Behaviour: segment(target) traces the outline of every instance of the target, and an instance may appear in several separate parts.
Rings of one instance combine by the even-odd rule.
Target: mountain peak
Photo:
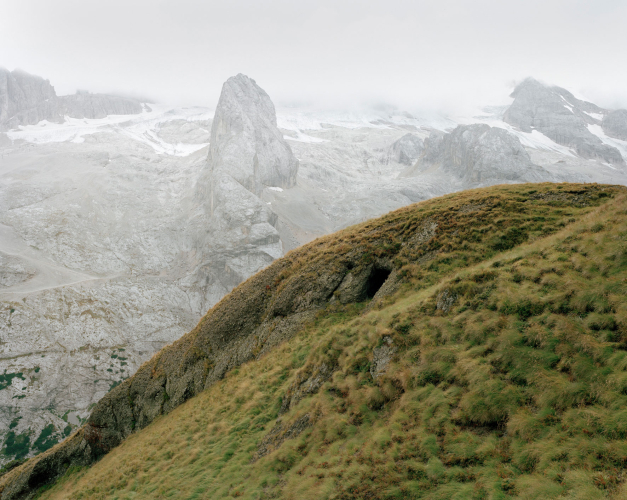
[[[294,185],[298,168],[298,162],[277,126],[276,110],[268,94],[249,77],[241,73],[226,80],[223,86],[212,126],[209,158],[214,173],[227,173],[251,192],[258,193],[266,186],[290,187]]]

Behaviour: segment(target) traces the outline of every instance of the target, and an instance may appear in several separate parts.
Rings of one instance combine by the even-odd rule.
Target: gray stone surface
[[[66,115],[73,118],[77,118],[98,119],[107,117],[109,115],[128,115],[141,113],[143,108],[137,100],[123,97],[103,94],[94,94],[86,92],[78,92],[73,95],[58,97],[59,109],[61,116]]]
[[[191,329],[204,313],[235,286],[289,250],[311,239],[417,201],[473,186],[530,179],[526,160],[512,163],[512,157],[528,155],[558,180],[627,184],[623,170],[570,154],[542,135],[539,143],[527,142],[538,135],[507,128],[525,144],[502,148],[510,140],[488,130],[488,136],[474,132],[458,137],[404,116],[379,122],[368,117],[358,124],[346,124],[344,115],[325,115],[318,126],[277,130],[265,94],[248,81],[241,90],[238,78],[234,89],[229,86],[221,117],[227,143],[268,157],[275,148],[283,159],[282,185],[265,185],[247,154],[239,172],[249,181],[249,190],[223,167],[234,159],[216,164],[206,162],[212,111],[198,108],[175,109],[153,104],[153,111],[89,123],[83,119],[37,125],[0,135],[0,373],[16,374],[0,394],[0,443],[4,441],[11,424],[15,433],[31,435],[31,444],[46,425],[54,424],[59,439],[67,425],[77,426],[89,415],[89,408],[160,349]],[[320,282],[292,288],[277,306],[277,317],[294,308],[305,315],[330,292],[339,301],[363,300],[369,271],[354,267],[338,280],[320,276]],[[408,132],[426,143],[425,156],[433,166],[410,177],[398,177],[404,166],[389,152]],[[289,337],[304,316],[296,316],[259,329],[259,337],[272,340],[265,347]],[[215,378],[251,353],[256,346],[242,341],[216,365]],[[422,244],[435,235],[437,224],[428,220],[407,244]],[[267,128],[261,135],[275,145],[267,149],[250,127],[237,129],[237,122]],[[396,282],[394,270],[373,301],[393,290]],[[295,183],[290,186],[292,159],[285,146],[300,160]],[[279,113],[279,123],[299,122],[302,113],[297,109],[287,119]],[[143,419],[161,408],[146,403]],[[436,255],[428,252],[418,262],[424,264]],[[154,387],[155,394],[163,400],[163,386]],[[446,157],[453,161],[445,168],[437,162]],[[238,91],[244,103],[230,101]],[[235,117],[229,117],[226,109],[235,109]],[[444,142],[451,147],[442,155]]]
[[[403,174],[408,177],[435,171],[459,179],[464,187],[471,187],[492,184],[498,182],[536,182],[553,180],[553,176],[543,168],[532,163],[528,154],[517,137],[503,129],[482,124],[458,126],[451,133],[433,132],[425,142],[425,150],[419,161]]]
[[[137,114],[142,112],[142,106],[137,100],[116,96],[78,92],[74,95],[58,97],[50,82],[38,76],[32,75],[20,70],[9,71],[0,67],[0,130],[6,130],[20,126],[36,124],[43,120],[59,123],[64,121],[64,116],[75,118],[103,118],[109,115]]]
[[[288,188],[294,186],[298,169],[298,162],[277,127],[276,111],[268,94],[259,87],[254,80],[242,74],[227,79],[223,87],[212,124],[209,159],[210,167],[214,175],[227,174],[252,193],[260,194],[264,187],[275,187]]]
[[[423,150],[423,140],[419,137],[411,133],[407,133],[393,143],[390,148],[386,159],[403,165],[409,166],[413,165],[420,156]]]
[[[199,265],[190,282],[194,288],[205,294],[205,305],[211,306],[232,288],[282,255],[284,251],[281,232],[286,239],[290,237],[290,229],[281,226],[277,214],[260,197],[266,188],[289,188],[294,186],[298,169],[298,162],[277,127],[275,108],[268,95],[252,79],[240,74],[228,79],[223,86],[212,124],[209,156],[196,185],[193,214],[190,224],[197,229],[194,242]]]
[[[588,129],[588,125],[597,125],[601,123],[599,117],[607,111],[591,103],[577,99],[568,91],[559,87],[545,85],[529,77],[515,88],[511,95],[515,99],[503,116],[503,120],[525,132],[537,130],[557,143],[573,149],[581,157],[587,159],[600,159],[612,164],[623,165],[626,163],[618,149],[604,143]]]
[[[381,375],[385,373],[397,350],[393,343],[392,339],[389,337],[384,337],[382,346],[376,347],[373,351],[373,360],[370,367],[370,374],[374,380],[378,379]]]
[[[604,131],[608,136],[625,141],[627,141],[627,110],[619,109],[608,113],[604,116],[601,125]]]
[[[9,71],[0,67],[0,130],[28,124],[37,123],[42,120],[61,121],[56,100],[56,93],[49,81],[37,76],[30,75],[20,70]]]

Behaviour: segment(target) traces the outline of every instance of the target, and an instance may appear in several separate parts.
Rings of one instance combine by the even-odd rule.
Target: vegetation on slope
[[[397,293],[372,303],[330,304],[290,341],[226,374],[224,379],[128,438],[91,468],[73,469],[39,498],[375,498],[619,498],[627,495],[623,472],[627,456],[627,216],[626,192],[619,188],[565,185],[526,185],[491,188],[453,195],[409,207],[315,243],[331,264],[338,254],[333,248],[367,240],[373,259],[391,253],[403,282]],[[416,257],[402,244],[428,230],[434,220],[438,226]]]

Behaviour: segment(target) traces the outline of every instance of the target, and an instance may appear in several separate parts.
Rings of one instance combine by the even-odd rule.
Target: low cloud
[[[183,0],[174,2],[148,0],[95,2],[35,0],[5,3],[0,21],[0,65],[22,68],[50,79],[59,94],[72,93],[78,88],[104,92],[130,93],[176,104],[215,105],[224,79],[241,71],[256,79],[276,102],[312,102],[318,106],[349,107],[383,101],[408,109],[439,109],[451,111],[478,104],[506,102],[512,83],[529,75],[565,87],[605,106],[627,107],[627,69],[617,57],[627,40],[622,20],[627,19],[627,3],[615,0],[582,1],[578,0],[474,0],[429,1],[381,0],[296,2],[284,0],[213,2]]]

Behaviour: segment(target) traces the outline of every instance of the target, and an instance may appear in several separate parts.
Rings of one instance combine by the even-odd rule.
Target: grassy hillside
[[[332,300],[290,340],[225,374],[223,379],[129,437],[90,468],[73,467],[51,487],[40,492],[38,498],[187,499],[243,498],[380,499],[627,498],[624,469],[627,458],[627,195],[623,188],[589,185],[517,185],[471,191],[418,204],[313,243],[305,254],[288,255],[286,262],[296,262],[313,248],[330,265],[348,248],[364,248],[364,259],[386,257],[394,261],[399,282],[387,295],[355,302]],[[421,242],[420,252],[412,251],[411,241]]]

